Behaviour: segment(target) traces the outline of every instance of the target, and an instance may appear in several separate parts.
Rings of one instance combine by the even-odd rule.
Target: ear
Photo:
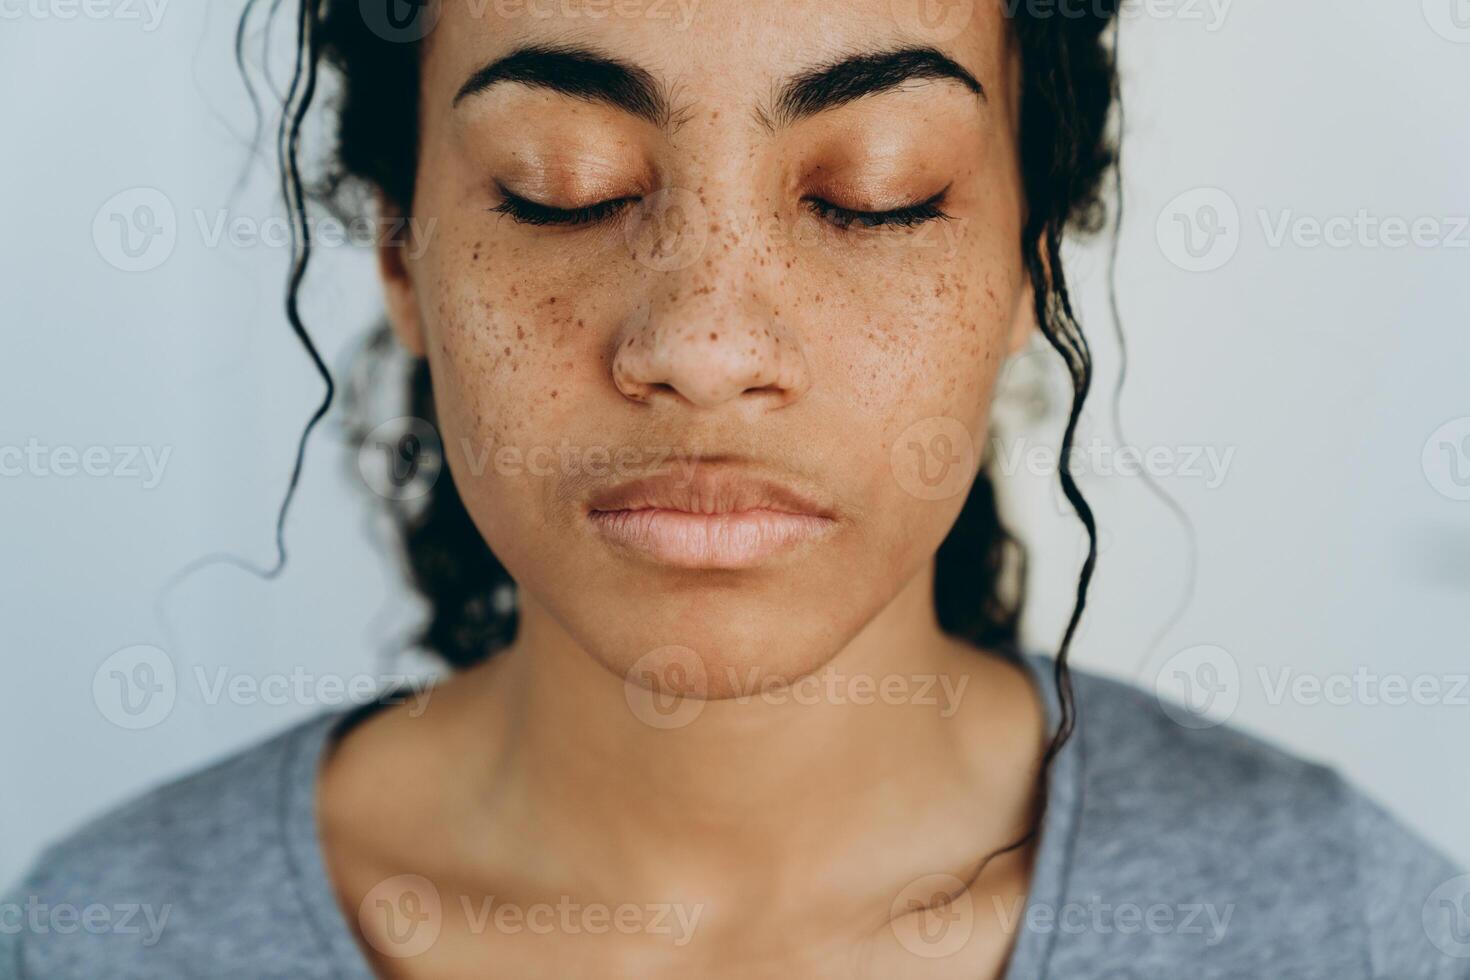
[[[376,250],[379,275],[383,286],[388,319],[400,343],[416,357],[423,357],[426,349],[414,282],[414,258],[419,255],[422,244],[413,240],[418,233],[414,222],[405,218],[400,208],[380,195],[377,204],[382,227],[401,229],[395,234],[381,235]]]

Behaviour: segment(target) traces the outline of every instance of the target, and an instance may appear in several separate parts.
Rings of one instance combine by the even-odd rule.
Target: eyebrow
[[[590,48],[535,45],[521,48],[480,68],[458,89],[453,106],[502,82],[516,82],[592,102],[603,103],[667,129],[674,115],[668,90],[647,70]],[[917,80],[953,80],[987,101],[985,89],[972,73],[933,47],[907,47],[888,51],[853,55],[800,73],[780,87],[770,109],[757,108],[757,117],[767,128],[774,129]]]
[[[933,47],[911,47],[884,52],[855,55],[802,73],[787,83],[775,100],[774,111],[760,114],[772,127],[786,125],[865,97],[898,88],[907,82],[918,80],[955,80],[985,101],[987,97],[982,84],[967,69]]]
[[[453,101],[454,106],[500,82],[515,82],[556,92],[575,98],[606,104],[661,126],[667,125],[670,117],[670,102],[667,92],[647,70],[590,49],[571,47],[530,46],[522,48],[479,69],[460,88]]]

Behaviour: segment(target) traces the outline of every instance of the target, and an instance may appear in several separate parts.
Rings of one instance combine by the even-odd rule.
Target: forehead
[[[590,46],[642,67],[690,103],[755,102],[769,96],[780,82],[803,70],[859,53],[917,46],[934,47],[968,69],[993,93],[1006,87],[1009,27],[997,0],[612,0],[439,0],[428,17],[423,56],[425,97],[450,99],[467,77],[487,62],[529,45],[569,45]]]

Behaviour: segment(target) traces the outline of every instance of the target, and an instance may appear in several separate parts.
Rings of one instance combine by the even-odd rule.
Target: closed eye
[[[535,202],[500,188],[503,202],[488,211],[508,215],[517,222],[530,225],[545,226],[553,225],[566,226],[590,225],[609,219],[637,201],[636,196],[613,199],[575,208],[565,209]]]
[[[885,226],[910,227],[938,219],[948,220],[951,216],[941,209],[948,187],[924,201],[897,209],[878,211],[868,211],[845,208],[816,197],[808,197],[803,199],[808,208],[816,215],[839,229],[848,229],[856,226],[859,230]]]

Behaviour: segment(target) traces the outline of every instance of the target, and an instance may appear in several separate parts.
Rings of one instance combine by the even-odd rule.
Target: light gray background
[[[1122,36],[1127,107],[1126,200],[1118,295],[1133,358],[1122,410],[1127,444],[1156,452],[1163,487],[1189,511],[1198,543],[1198,588],[1181,618],[1172,618],[1189,561],[1184,532],[1138,477],[1094,473],[1083,480],[1104,525],[1104,551],[1077,662],[1183,698],[1191,676],[1218,688],[1203,722],[1226,720],[1341,768],[1462,863],[1470,856],[1470,510],[1470,234],[1469,5],[1463,0],[1239,0],[1227,6],[1158,1],[1130,6]],[[172,636],[160,629],[154,603],[170,573],[207,552],[228,551],[269,562],[275,513],[298,433],[320,390],[279,309],[287,252],[274,244],[211,244],[208,233],[220,215],[258,225],[281,214],[269,173],[260,166],[235,196],[251,120],[229,51],[237,3],[163,1],[99,0],[90,17],[65,0],[0,0],[4,211],[0,447],[106,448],[108,476],[60,475],[25,466],[0,478],[5,697],[0,719],[0,881],[13,879],[42,844],[98,810],[331,705],[332,696],[212,695],[213,683],[297,675],[326,680],[421,668],[418,660],[386,658],[417,615],[381,542],[351,448],[331,425],[316,438],[290,531],[291,567],[272,585],[222,567],[201,572],[174,593],[167,606]],[[1080,543],[1075,521],[1060,511],[1044,459],[1008,477],[1006,494],[1033,552],[1031,640],[1052,647],[1069,606]],[[307,318],[337,366],[378,310],[378,290],[364,249],[323,249],[308,287]],[[1101,373],[1084,438],[1117,449],[1109,399],[1118,364],[1105,296],[1106,240],[1075,249],[1070,266]],[[1010,447],[1054,447],[1060,423],[1059,377],[1044,352],[1017,361],[1002,408]],[[164,648],[176,675],[166,713],[132,731],[108,686],[139,643]],[[157,269],[125,272],[112,214],[130,218],[160,193],[174,213],[175,242]],[[1428,242],[1392,247],[1379,231],[1350,228],[1341,247],[1311,242],[1310,223],[1362,213],[1376,219],[1427,220]],[[1339,699],[1275,693],[1282,670],[1314,680],[1368,678]],[[115,472],[129,448],[169,454],[161,481]],[[1373,678],[1430,686],[1417,703],[1397,704]],[[1189,457],[1212,452],[1230,465],[1211,479]],[[1027,423],[1036,390],[1052,392],[1050,413]],[[1199,254],[1190,256],[1181,234],[1191,221]]]

